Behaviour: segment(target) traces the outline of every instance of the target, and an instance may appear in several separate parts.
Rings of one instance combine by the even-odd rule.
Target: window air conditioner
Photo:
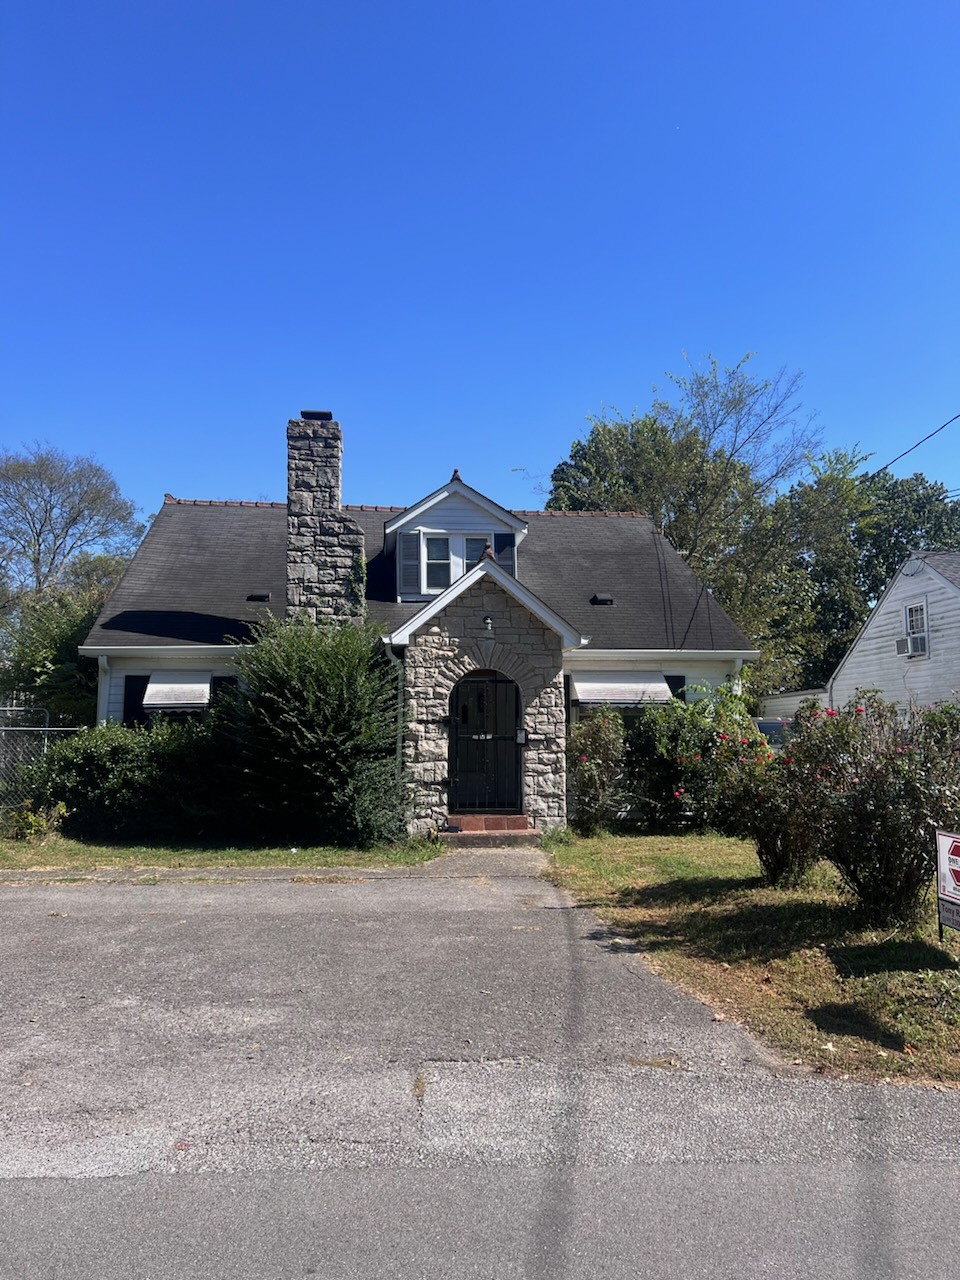
[[[915,656],[925,655],[927,651],[927,639],[925,634],[913,634],[896,640],[896,651],[898,655]]]

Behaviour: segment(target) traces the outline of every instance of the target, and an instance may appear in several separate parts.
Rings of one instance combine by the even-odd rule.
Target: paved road
[[[926,1277],[956,1276],[954,1226],[960,1191],[960,1097],[955,1093],[834,1083],[798,1075],[770,1058],[749,1037],[652,976],[636,953],[613,945],[592,916],[538,877],[539,855],[515,851],[453,855],[418,869],[315,877],[266,874],[254,880],[0,885],[0,1278],[55,1280],[285,1280],[289,1277],[551,1277]]]

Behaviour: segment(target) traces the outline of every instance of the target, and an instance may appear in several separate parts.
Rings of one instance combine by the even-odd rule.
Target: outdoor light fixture
[[[491,616],[487,615],[483,617],[483,624],[484,628],[487,632],[491,632],[493,628],[493,620]]]

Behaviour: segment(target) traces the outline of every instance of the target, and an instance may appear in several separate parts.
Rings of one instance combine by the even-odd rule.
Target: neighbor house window
[[[905,627],[908,644],[908,652],[912,657],[928,653],[928,641],[925,603],[920,602],[905,606]]]

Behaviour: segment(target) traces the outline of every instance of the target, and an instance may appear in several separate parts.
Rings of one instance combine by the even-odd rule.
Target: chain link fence
[[[22,767],[42,759],[51,744],[64,736],[76,733],[78,728],[50,727],[49,715],[44,708],[0,707],[0,810],[20,805],[26,797],[22,779]]]

